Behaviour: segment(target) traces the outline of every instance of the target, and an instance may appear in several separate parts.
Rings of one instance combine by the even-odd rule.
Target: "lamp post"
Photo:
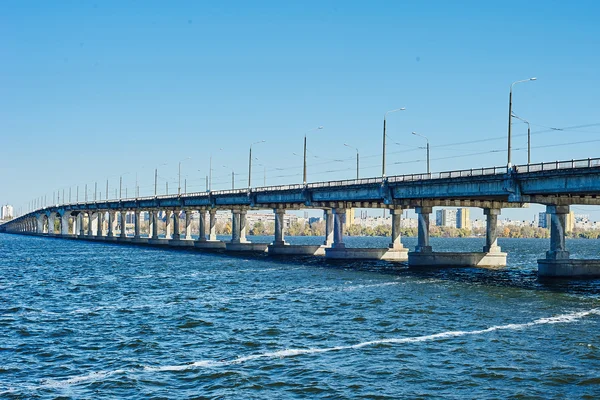
[[[179,161],[178,164],[178,196],[182,195],[181,194],[181,163],[191,158],[192,157],[188,157],[184,159]]]
[[[389,113],[391,113],[399,111],[404,111],[406,107],[401,107],[403,108],[400,108],[388,111],[384,114],[383,127],[383,144],[382,165],[382,177],[385,178],[386,174],[385,170],[386,162],[385,157],[386,159],[386,118]]]
[[[155,167],[154,184],[154,195],[156,198],[157,194],[157,182],[158,174],[157,176],[158,167]],[[168,164],[166,163],[162,163],[164,164],[160,164],[159,166],[164,166]]]
[[[527,135],[527,154],[528,152],[527,162],[528,166],[531,162],[531,146],[530,136],[531,134],[530,129],[530,125],[529,121],[525,120],[525,119],[520,117],[513,113],[511,117],[516,118],[523,122],[527,124],[528,128]]]
[[[359,152],[358,148],[351,146],[345,143],[344,142],[344,146],[348,147],[352,149],[356,150],[356,178],[358,181],[359,177]]]
[[[122,180],[123,176],[129,174],[129,172],[127,172],[125,173],[120,175],[119,184],[119,200],[123,199],[122,198]]]
[[[508,170],[512,167],[511,158],[511,137],[512,131],[511,133],[512,103],[512,96],[513,86],[519,83],[530,81],[534,81],[538,78],[533,77],[528,79],[516,81],[512,83],[510,87],[509,100],[509,107],[508,130],[508,141],[507,158],[508,156],[507,165]]]
[[[307,183],[307,165],[306,161],[307,147],[307,134],[313,131],[323,129],[323,126],[321,126],[312,129],[304,133],[304,146],[303,167],[303,184],[306,185]]]
[[[423,135],[420,134],[415,132],[412,132],[412,134],[423,138],[425,139],[427,144],[426,145],[427,159],[426,157],[427,163],[427,174],[430,174],[430,149],[429,142],[428,138]]]
[[[223,165],[223,168],[230,169],[231,169],[232,184],[232,188],[231,188],[233,191],[235,184],[234,170],[231,168],[227,166]]]
[[[266,141],[264,140],[260,140],[262,141],[255,142],[250,145],[249,154],[249,165],[248,184],[248,188],[251,188],[251,179],[252,161],[252,146],[256,144],[264,143]]]

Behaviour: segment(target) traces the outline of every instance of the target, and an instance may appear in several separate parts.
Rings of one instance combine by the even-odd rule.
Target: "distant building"
[[[457,210],[447,209],[436,210],[436,225],[446,227],[457,227]]]
[[[467,208],[460,208],[457,210],[456,221],[456,227],[460,229],[471,229],[470,212],[471,211]]]
[[[551,223],[551,214],[544,212],[539,212],[538,227],[543,228],[550,229]],[[570,211],[566,218],[566,232],[572,232],[576,222],[576,217],[573,211]]]
[[[5,205],[1,207],[0,214],[0,219],[6,219],[13,218],[14,216],[14,211],[13,206],[9,205]]]

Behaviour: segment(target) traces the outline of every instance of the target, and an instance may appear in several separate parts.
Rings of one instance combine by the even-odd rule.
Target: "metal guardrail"
[[[385,178],[380,177],[344,180],[316,182],[305,185],[301,184],[292,184],[239,189],[235,189],[206,192],[198,192],[181,195],[171,195],[149,196],[133,198],[69,203],[52,206],[47,206],[31,212],[36,212],[45,210],[54,207],[74,205],[92,205],[100,203],[107,203],[162,199],[171,199],[195,197],[205,197],[217,195],[234,194],[262,193],[272,191],[302,190],[306,188],[310,189],[383,183],[386,180],[391,183],[420,181],[466,177],[498,175],[508,173],[506,165],[501,167],[492,167],[429,173],[398,175]],[[596,168],[600,167],[600,158],[588,158],[575,160],[546,162],[513,166],[513,174],[569,169]]]

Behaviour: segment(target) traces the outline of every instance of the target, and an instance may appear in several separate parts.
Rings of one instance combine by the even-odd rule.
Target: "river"
[[[415,269],[384,262],[332,262],[316,258],[271,258],[267,256],[242,256],[1,234],[0,239],[0,398],[229,398],[233,399],[298,398],[567,398],[600,396],[600,280],[537,280],[536,262],[550,246],[547,239],[499,239],[499,244],[508,254],[508,266],[502,269],[452,268]],[[473,251],[481,249],[484,239],[430,239],[435,251]],[[567,240],[567,246],[575,258],[600,258],[600,240]],[[390,238],[346,238],[349,247],[386,246]],[[285,238],[292,243],[319,243],[323,238]],[[402,238],[406,247],[414,247],[416,238]]]

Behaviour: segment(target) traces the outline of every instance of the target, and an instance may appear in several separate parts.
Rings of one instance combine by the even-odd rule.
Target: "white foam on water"
[[[70,386],[84,382],[91,381],[99,381],[104,379],[109,376],[116,374],[122,374],[128,371],[120,369],[119,370],[107,371],[102,371],[92,372],[88,374],[74,377],[64,380],[60,381],[54,380],[47,380],[43,381],[41,387],[50,388],[58,388]]]
[[[435,334],[403,338],[393,338],[371,341],[367,341],[351,345],[347,345],[324,348],[294,349],[286,349],[273,352],[264,353],[245,356],[230,360],[214,361],[216,360],[204,360],[188,364],[170,366],[154,367],[145,367],[146,371],[162,372],[163,371],[179,371],[204,367],[215,367],[239,364],[259,359],[280,358],[292,357],[301,355],[314,354],[363,348],[383,344],[405,344],[439,340],[472,335],[479,335],[502,330],[519,330],[528,328],[539,325],[575,322],[585,317],[592,315],[600,315],[600,309],[592,309],[590,310],[560,315],[552,317],[542,318],[527,323],[498,325],[483,329],[467,331],[449,331]]]

